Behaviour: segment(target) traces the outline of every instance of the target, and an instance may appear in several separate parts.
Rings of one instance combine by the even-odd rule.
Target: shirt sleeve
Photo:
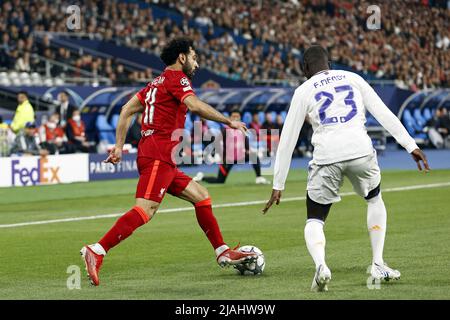
[[[278,190],[284,190],[285,184],[288,174],[294,149],[297,143],[299,135],[305,119],[307,111],[303,102],[305,97],[301,95],[301,90],[297,89],[294,94],[290,106],[283,128],[278,148],[277,150],[274,168],[274,174],[273,189]]]
[[[413,138],[409,134],[400,121],[384,103],[372,87],[362,78],[358,77],[357,81],[361,91],[364,105],[367,109],[374,117],[395,139],[398,143],[410,153],[418,147]]]
[[[145,106],[145,102],[146,96],[149,90],[150,86],[148,84],[147,86],[141,89],[136,95],[139,100],[144,108]]]
[[[192,87],[192,85],[190,81],[184,74],[180,72],[180,74],[173,77],[168,86],[168,90],[178,101],[183,102],[183,101],[187,96],[191,95],[195,95],[195,93]]]

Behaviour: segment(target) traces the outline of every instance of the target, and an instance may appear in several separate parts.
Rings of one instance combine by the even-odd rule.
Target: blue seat
[[[221,132],[221,124],[218,123],[214,121],[208,120],[206,120],[206,124],[212,134],[216,134]]]
[[[251,113],[247,111],[248,112],[244,112],[242,119],[243,123],[244,122],[248,127],[252,121],[252,117]]]
[[[96,127],[98,131],[100,141],[104,140],[108,142],[110,144],[114,144],[115,142],[115,136],[114,132],[115,132],[114,128],[108,123],[105,115],[98,115],[96,121]]]
[[[265,113],[263,111],[259,111],[261,112],[258,112],[258,116],[260,124],[263,124],[265,121]]]
[[[376,119],[369,113],[367,113],[366,116],[366,125],[369,126],[380,126],[380,125]]]
[[[272,120],[275,124],[276,122],[277,112],[273,111],[271,112]]]
[[[193,129],[193,123],[191,118],[188,114],[186,117],[185,124],[185,130],[189,131],[190,133]]]
[[[206,120],[206,124],[208,128],[213,129],[220,129],[220,124],[217,122],[209,120]]]
[[[432,118],[432,114],[429,108],[425,108],[423,111],[423,116],[426,121],[430,120]]]
[[[111,124],[113,128],[117,128],[117,126],[120,116],[119,114],[115,114],[112,116],[111,123]]]
[[[415,121],[411,114],[409,110],[405,109],[402,116],[403,120],[404,121],[402,121],[409,134],[413,136],[415,133],[416,132],[415,127]]]
[[[419,108],[415,108],[417,109],[414,109],[413,114],[417,124],[419,126],[422,128],[425,126],[426,121],[424,117],[422,115]]]

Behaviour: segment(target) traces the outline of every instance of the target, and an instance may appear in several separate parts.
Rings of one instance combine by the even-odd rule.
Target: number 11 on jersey
[[[144,124],[152,124],[153,122],[155,107],[154,105],[156,97],[157,88],[151,88],[146,95],[145,102],[144,121],[143,119]]]

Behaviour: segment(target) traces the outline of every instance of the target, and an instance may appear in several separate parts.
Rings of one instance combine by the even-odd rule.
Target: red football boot
[[[88,276],[92,285],[97,286],[99,285],[99,271],[101,267],[103,260],[104,256],[102,255],[97,254],[88,246],[84,246],[80,251],[82,258],[85,263],[86,270],[88,274]]]
[[[251,263],[256,261],[258,257],[256,253],[246,253],[235,250],[239,247],[239,245],[232,249],[228,249],[218,256],[217,259],[218,264],[223,268],[223,267],[231,265],[235,265],[247,263]]]

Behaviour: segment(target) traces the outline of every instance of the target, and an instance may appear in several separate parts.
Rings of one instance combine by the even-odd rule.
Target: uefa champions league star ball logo
[[[188,86],[190,85],[189,80],[185,77],[184,77],[180,80],[180,84],[183,86]]]

